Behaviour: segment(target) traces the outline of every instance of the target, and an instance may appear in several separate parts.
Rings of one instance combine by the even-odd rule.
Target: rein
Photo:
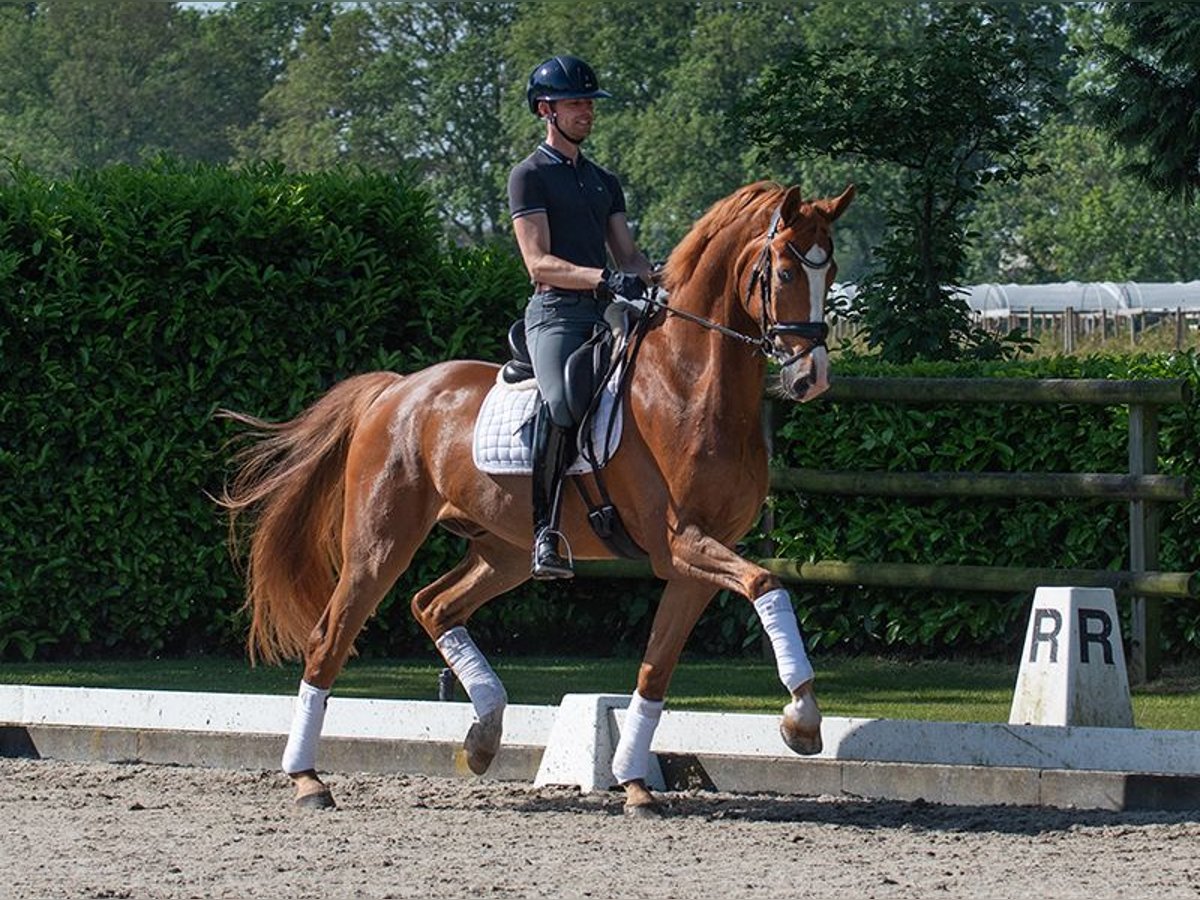
[[[768,351],[764,347],[765,337],[754,337],[692,313],[672,307],[665,303],[653,297],[648,296],[643,299],[649,304],[670,314],[684,319],[698,325],[726,336],[753,346],[769,355]]]
[[[747,304],[752,297],[756,282],[759,286],[761,301],[760,335],[752,336],[698,315],[674,308],[654,297],[645,298],[650,305],[708,329],[755,347],[766,357],[785,367],[811,354],[818,348],[826,345],[829,330],[826,322],[796,321],[772,321],[770,315],[773,305],[773,264],[772,243],[781,225],[781,208],[776,208],[763,247],[752,271],[746,297]],[[786,357],[775,348],[774,339],[781,335],[793,335],[811,342],[808,347]],[[803,266],[813,269],[823,268],[827,261],[813,261],[788,241],[785,247]]]

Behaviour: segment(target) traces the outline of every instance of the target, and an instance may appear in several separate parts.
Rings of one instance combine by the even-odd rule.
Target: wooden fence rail
[[[993,592],[1033,591],[1040,586],[1105,587],[1122,596],[1185,598],[1195,596],[1200,586],[1200,572],[1141,572],[1101,569],[1061,569],[1046,567],[1019,567],[827,561],[808,562],[790,559],[760,558],[755,561],[787,583],[819,583],[849,586],[902,587]],[[648,562],[632,560],[579,560],[575,569],[583,576],[618,577],[653,577]]]
[[[991,498],[1049,499],[1082,498],[1113,500],[1144,500],[1156,502],[1179,502],[1190,498],[1190,486],[1186,478],[1173,476],[1088,473],[882,472],[840,472],[806,469],[779,469],[772,472],[771,484],[774,490],[792,490],[810,494],[833,494],[867,496],[916,497],[969,496]]]
[[[806,469],[773,469],[771,489],[860,496],[1090,499],[1129,502],[1129,568],[1125,570],[965,566],[775,559],[759,559],[760,564],[787,582],[1031,593],[1038,586],[1106,587],[1131,599],[1130,680],[1137,683],[1157,676],[1161,665],[1160,626],[1162,598],[1192,598],[1200,591],[1200,572],[1157,572],[1159,504],[1187,500],[1192,491],[1187,479],[1156,474],[1159,406],[1188,403],[1191,395],[1184,380],[1014,379],[843,378],[835,380],[825,398],[832,402],[888,402],[929,405],[971,403],[1127,405],[1130,409],[1128,440],[1128,473],[1040,473],[827,471]],[[651,575],[647,564],[627,561],[580,562],[580,574],[635,577]]]

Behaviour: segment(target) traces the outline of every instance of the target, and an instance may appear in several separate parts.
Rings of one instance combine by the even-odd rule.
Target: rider
[[[600,87],[593,69],[581,59],[565,55],[546,60],[531,72],[525,97],[532,112],[545,121],[545,140],[511,171],[508,187],[515,237],[535,290],[525,310],[526,339],[542,400],[537,412],[534,429],[532,490],[534,537],[532,576],[539,579],[570,578],[573,574],[570,562],[559,554],[557,532],[563,474],[570,459],[576,422],[571,415],[564,389],[564,363],[592,334],[613,294],[635,300],[643,296],[654,277],[648,259],[637,249],[627,221],[624,195],[617,177],[581,154],[580,146],[593,129],[594,99],[612,97]]]

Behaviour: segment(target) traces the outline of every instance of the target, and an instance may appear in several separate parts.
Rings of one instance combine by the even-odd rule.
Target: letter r
[[[1063,623],[1061,614],[1055,609],[1035,609],[1034,614],[1033,633],[1030,645],[1030,652],[1029,663],[1036,663],[1039,642],[1049,642],[1049,663],[1056,663],[1058,652],[1058,637],[1061,632]],[[1050,625],[1050,630],[1043,630],[1043,623],[1048,621]]]
[[[1100,644],[1102,650],[1104,663],[1108,665],[1114,665],[1114,653],[1112,644],[1113,624],[1112,619],[1105,610],[1079,607],[1078,612],[1078,625],[1080,637],[1080,661],[1085,664],[1089,663],[1089,644],[1094,643]],[[1098,623],[1098,630],[1089,629],[1089,623]]]

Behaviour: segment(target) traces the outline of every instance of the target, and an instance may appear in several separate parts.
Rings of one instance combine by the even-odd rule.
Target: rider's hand
[[[611,272],[605,268],[603,281],[600,286],[615,295],[630,299],[639,299],[645,296],[647,288],[646,284],[638,275],[628,272]]]

